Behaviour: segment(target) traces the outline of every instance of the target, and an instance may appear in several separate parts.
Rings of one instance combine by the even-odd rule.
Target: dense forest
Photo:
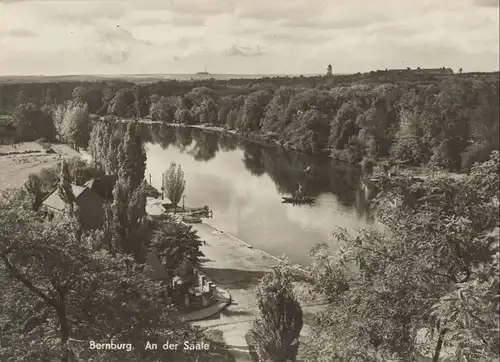
[[[499,148],[498,130],[499,120],[499,73],[444,75],[380,71],[364,74],[338,76],[218,80],[214,79],[182,82],[176,80],[137,84],[122,81],[102,82],[0,83],[0,113],[13,117],[18,139],[33,140],[41,137],[51,139],[62,133],[56,129],[65,115],[72,114],[80,120],[77,133],[81,139],[73,141],[80,146],[86,147],[91,129],[88,119],[90,115],[113,116],[124,118],[148,118],[166,123],[207,124],[235,131],[246,138],[275,143],[310,153],[327,152],[336,159],[356,164],[364,158],[383,159],[410,166],[428,166],[453,170],[469,169],[474,162],[486,160],[492,151]]]

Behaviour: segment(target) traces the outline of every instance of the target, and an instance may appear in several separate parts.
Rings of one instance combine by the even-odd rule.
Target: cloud
[[[182,37],[175,43],[179,49],[186,49],[193,45],[194,44],[198,43],[203,39],[196,37]]]
[[[196,27],[205,25],[205,18],[201,16],[195,16],[177,15],[166,19],[163,17],[152,17],[144,18],[134,21],[133,24],[139,26],[149,26],[164,25],[168,25],[176,27]]]
[[[205,20],[203,17],[199,16],[188,16],[190,17],[182,16],[175,16],[169,21],[167,22],[171,25],[177,27],[191,27],[202,26],[205,24]]]
[[[38,37],[38,35],[37,33],[27,29],[13,29],[7,32],[7,34],[8,36],[21,38],[29,38]]]
[[[107,49],[103,51],[97,51],[96,54],[99,60],[103,63],[114,65],[123,63],[125,62],[129,59],[130,55],[130,50],[128,49],[124,49],[115,51],[111,51]]]
[[[410,66],[448,65],[456,69],[498,69],[498,30],[499,22],[497,0],[458,0],[437,2],[432,0],[410,1],[386,0],[371,2],[364,0],[316,0],[312,2],[305,0],[219,0],[215,1],[199,0],[44,0],[30,1],[0,0],[0,73],[22,73],[93,72],[160,72],[187,73],[197,71],[206,67],[212,72],[239,73],[323,73],[326,65],[331,63],[336,72],[355,72],[401,65],[403,61]]]
[[[234,56],[249,57],[260,56],[264,54],[262,50],[259,46],[255,47],[240,46],[234,45],[224,52],[228,57]]]
[[[286,1],[279,1],[255,0],[254,1],[239,2],[236,12],[240,18],[247,18],[264,20],[269,21],[278,21],[286,19],[295,19],[297,20],[306,18],[308,19],[319,18],[329,4],[328,0],[315,0],[313,4],[306,1],[298,1],[294,0]]]
[[[236,0],[219,0],[215,1],[199,0],[143,0],[141,1],[131,0],[130,4],[137,9],[141,10],[145,9],[152,10],[167,10],[173,13],[180,14],[196,14],[204,16],[226,14],[230,14],[234,12],[236,8]]]
[[[101,43],[114,43],[118,42],[130,44],[136,44],[153,45],[152,41],[138,39],[129,31],[118,26],[115,28],[97,28],[96,33],[98,38]]]
[[[362,28],[389,21],[390,19],[388,16],[381,15],[368,18],[366,17],[359,17],[355,16],[350,19],[343,18],[343,19],[326,20],[310,19],[288,19],[281,24],[286,27],[303,28],[317,29],[328,30],[338,30],[354,28]]]
[[[486,7],[500,7],[500,0],[474,0],[474,2],[477,6]]]
[[[34,2],[26,5],[38,9],[40,16],[57,24],[93,24],[101,20],[109,21],[112,20],[118,23],[128,14],[127,9],[123,3],[118,1],[104,1],[91,1],[87,2],[75,1]]]
[[[149,41],[137,39],[131,32],[118,26],[116,27],[100,27],[95,29],[96,41],[94,44],[95,50],[95,54],[100,62],[108,64],[119,64],[128,61],[133,53],[145,46],[149,47],[153,45],[153,43]]]

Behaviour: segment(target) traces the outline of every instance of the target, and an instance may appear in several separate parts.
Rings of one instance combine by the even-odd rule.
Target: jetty
[[[179,219],[187,223],[201,223],[203,218],[213,218],[213,210],[207,205],[199,207],[186,207],[185,205],[179,206],[172,202],[169,198],[164,196],[162,191],[160,191],[150,184],[148,184],[146,199],[146,213],[153,218],[158,218],[167,214],[172,214],[178,216]]]

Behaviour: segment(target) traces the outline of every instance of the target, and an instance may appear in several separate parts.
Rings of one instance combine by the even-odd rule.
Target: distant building
[[[409,68],[403,69],[390,69],[382,70],[376,71],[380,73],[385,73],[401,75],[412,73],[413,74],[424,75],[445,76],[449,76],[455,74],[451,68],[441,67],[443,68],[432,68],[422,69],[418,68],[414,69]]]
[[[105,199],[87,187],[72,185],[73,193],[75,197],[75,203],[78,207],[80,219],[85,229],[96,229],[102,227],[104,220],[104,209]],[[66,204],[59,195],[58,189],[56,189],[42,202],[41,210],[47,213],[48,222],[61,217],[67,212],[67,208]]]
[[[423,69],[417,70],[417,73],[424,74],[440,76],[445,75],[453,75],[454,73],[452,69],[443,67],[444,68],[435,68]]]

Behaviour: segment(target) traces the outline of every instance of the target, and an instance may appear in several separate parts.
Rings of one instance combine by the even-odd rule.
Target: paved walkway
[[[232,237],[206,224],[194,224],[193,226],[202,240],[207,242],[201,247],[205,257],[201,268],[206,274],[231,295],[231,304],[219,313],[208,319],[198,321],[194,323],[204,329],[210,329],[215,328],[222,331],[230,351],[238,362],[252,362],[245,336],[251,327],[256,306],[256,297],[255,288],[260,282],[264,274],[279,263],[277,259],[262,251],[252,248]],[[308,303],[301,301],[303,312],[316,312],[322,308],[321,303],[312,301]],[[301,335],[306,336],[309,332],[309,328],[305,324]]]

